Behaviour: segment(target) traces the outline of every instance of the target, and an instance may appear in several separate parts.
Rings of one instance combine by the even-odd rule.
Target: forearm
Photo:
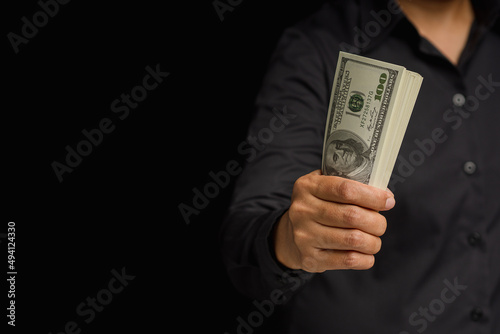
[[[297,287],[297,282],[290,277],[304,272],[288,270],[275,259],[272,235],[275,224],[290,205],[293,184],[300,177],[318,168],[321,162],[321,150],[325,117],[329,99],[329,77],[320,56],[312,51],[315,47],[308,37],[295,30],[291,30],[284,34],[270,63],[269,71],[263,81],[263,86],[256,100],[256,111],[247,136],[253,141],[263,139],[262,142],[254,143],[247,139],[248,144],[238,147],[244,152],[247,163],[236,184],[231,206],[223,226],[221,236],[222,250],[229,275],[238,289],[253,298],[269,298],[269,294],[276,289],[282,292],[287,291],[287,286]],[[272,131],[272,136],[266,135]]]
[[[222,231],[222,248],[223,256],[229,277],[240,292],[253,299],[268,299],[273,292],[279,291],[285,299],[298,288],[308,275],[300,270],[292,270],[283,266],[276,260],[273,242],[273,230],[286,208],[267,212],[256,212],[234,211],[229,213],[224,223]]]

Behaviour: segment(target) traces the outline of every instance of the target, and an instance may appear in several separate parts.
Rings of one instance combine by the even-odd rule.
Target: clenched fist
[[[327,270],[350,269],[370,269],[374,264],[374,256],[381,248],[381,237],[385,232],[387,225],[386,219],[378,212],[393,208],[395,204],[394,195],[388,190],[386,191],[354,181],[334,176],[325,176],[318,170],[296,180],[293,190],[290,209],[281,217],[275,228],[274,235],[275,252],[278,260],[287,267],[293,269],[300,269],[310,272],[323,272]]]

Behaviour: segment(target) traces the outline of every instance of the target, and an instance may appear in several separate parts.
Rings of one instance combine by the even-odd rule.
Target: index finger
[[[318,169],[310,174],[312,179],[310,192],[313,196],[326,201],[355,205],[378,211],[383,211],[391,209],[395,204],[394,195],[389,191],[384,190],[355,181],[340,177],[323,175]]]

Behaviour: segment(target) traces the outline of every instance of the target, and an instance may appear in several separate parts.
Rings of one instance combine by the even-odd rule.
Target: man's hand
[[[302,269],[309,272],[322,272],[326,270],[353,269],[370,269],[374,264],[374,256],[381,248],[381,241],[380,236],[384,234],[387,226],[386,220],[378,211],[388,210],[395,206],[394,195],[388,190],[386,191],[354,181],[334,176],[324,176],[317,170],[298,179],[294,185],[290,209],[281,218],[275,228],[274,242],[277,259],[284,265],[292,269]]]

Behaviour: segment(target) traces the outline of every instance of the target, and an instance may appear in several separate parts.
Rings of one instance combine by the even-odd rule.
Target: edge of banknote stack
[[[404,67],[344,52],[340,52],[333,84],[326,125],[323,148],[322,171],[324,175],[335,175],[362,182],[382,189],[386,189],[402,143],[423,79],[420,74],[408,70]],[[350,169],[346,167],[349,163],[356,164]]]

